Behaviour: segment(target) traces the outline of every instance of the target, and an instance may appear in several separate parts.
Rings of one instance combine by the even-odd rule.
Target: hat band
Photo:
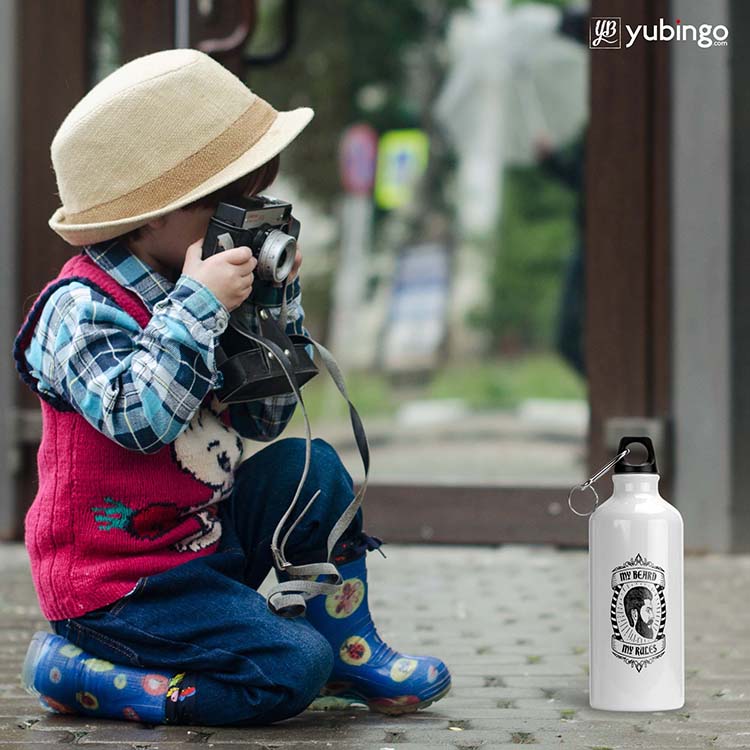
[[[158,210],[185,195],[240,157],[266,133],[278,115],[277,110],[260,97],[256,97],[246,111],[223,132],[196,152],[158,177],[128,193],[112,200],[75,213],[67,214],[62,220],[66,223],[83,224],[109,222]]]

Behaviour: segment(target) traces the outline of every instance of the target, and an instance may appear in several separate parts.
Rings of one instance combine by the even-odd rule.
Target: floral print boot
[[[324,690],[324,695],[363,701],[373,710],[389,714],[400,714],[416,711],[429,705],[446,695],[451,685],[451,677],[446,665],[435,657],[406,655],[393,650],[379,636],[370,616],[367,594],[367,572],[364,554],[358,558],[337,566],[344,580],[343,586],[336,594],[316,596],[307,601],[307,618],[316,629],[327,638],[333,648],[335,660],[332,674]]]
[[[27,692],[37,697],[41,706],[52,713],[75,714],[150,723],[169,723],[173,713],[171,702],[194,699],[195,686],[180,688],[185,672],[173,675],[110,662],[93,656],[61,636],[38,630],[34,635],[27,651],[21,674],[22,685]]]

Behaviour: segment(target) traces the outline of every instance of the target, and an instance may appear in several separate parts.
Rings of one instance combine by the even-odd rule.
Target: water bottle
[[[618,452],[620,458],[615,465],[613,478],[614,492],[608,500],[596,508],[589,518],[590,650],[589,688],[591,708],[615,711],[662,711],[682,708],[684,700],[683,522],[680,513],[658,494],[659,477],[652,442],[648,437],[626,437],[621,440]],[[634,458],[640,451],[644,459],[639,464]]]

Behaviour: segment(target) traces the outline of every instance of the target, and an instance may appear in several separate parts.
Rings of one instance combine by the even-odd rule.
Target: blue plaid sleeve
[[[54,393],[66,401],[99,431],[126,448],[144,453],[152,453],[173,442],[190,421],[208,392],[222,383],[222,375],[215,370],[214,349],[217,338],[227,327],[229,313],[208,288],[196,280],[182,275],[168,296],[154,305],[152,318],[143,330],[133,318],[96,290],[81,282],[72,282],[57,289],[45,305],[26,356],[40,390]]]
[[[229,408],[230,420],[233,428],[243,437],[265,442],[273,440],[281,434],[293,415],[296,405],[296,397],[292,394],[239,404],[231,404]],[[299,277],[287,288],[287,318],[285,329],[288,334],[295,333],[309,334],[303,324],[304,318]],[[264,306],[277,321],[281,311],[281,289],[275,297],[264,300]],[[253,308],[248,306],[248,318],[252,330],[259,331],[256,313]]]

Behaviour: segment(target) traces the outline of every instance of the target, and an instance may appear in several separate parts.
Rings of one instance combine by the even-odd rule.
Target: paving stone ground
[[[649,714],[596,712],[587,706],[587,572],[585,552],[558,551],[550,548],[511,546],[492,548],[386,545],[387,560],[370,555],[372,609],[382,635],[395,647],[410,653],[430,653],[442,657],[453,671],[453,689],[446,698],[419,714],[392,718],[351,708],[342,712],[307,711],[296,718],[267,728],[163,727],[46,714],[20,687],[19,672],[27,644],[35,629],[49,629],[38,608],[28,572],[26,553],[20,545],[0,545],[0,567],[4,573],[0,594],[0,749],[25,748],[48,749],[55,744],[80,745],[88,750],[113,750],[120,748],[179,750],[198,745],[219,750],[248,747],[260,750],[360,750],[490,749],[526,744],[539,748],[682,748],[750,748],[750,557],[710,555],[686,559],[686,704],[680,711]]]

